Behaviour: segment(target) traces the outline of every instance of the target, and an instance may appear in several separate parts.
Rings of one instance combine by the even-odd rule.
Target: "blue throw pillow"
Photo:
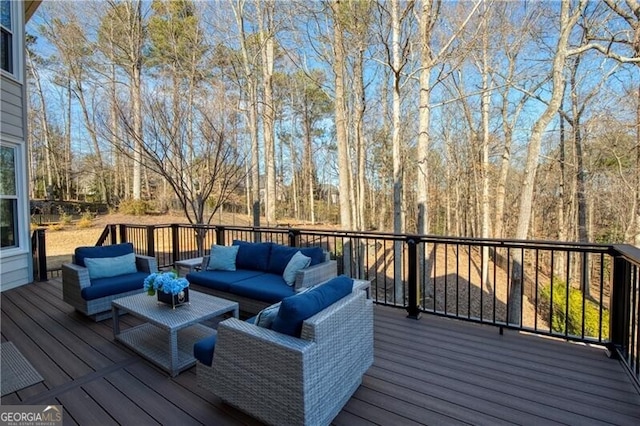
[[[84,258],[100,258],[120,256],[134,252],[132,243],[123,243],[104,246],[97,246],[79,247],[75,249],[75,263],[80,266],[86,266],[84,262]]]
[[[239,246],[228,246],[212,245],[210,255],[209,262],[206,269],[209,270],[236,271],[236,262]]]
[[[135,256],[132,252],[121,256],[98,258],[84,258],[84,262],[88,270],[90,279],[95,279],[111,277],[136,273],[137,269],[135,260]]]
[[[308,267],[311,261],[311,258],[306,256],[299,251],[297,251],[293,256],[287,265],[282,275],[287,285],[291,286],[295,283],[296,277],[297,272]]]
[[[281,302],[277,303],[269,306],[261,310],[254,318],[254,324],[260,327],[270,329],[274,320],[278,313],[280,306]]]
[[[306,292],[285,298],[281,303],[278,313],[272,324],[272,329],[278,332],[296,337],[300,336],[303,321],[311,317],[352,292],[353,282],[351,278],[342,275],[333,279]]]
[[[264,243],[254,243],[237,240],[234,240],[232,245],[240,247],[236,258],[236,267],[239,269],[246,269],[263,271],[267,271],[269,259],[272,243],[268,242]]]

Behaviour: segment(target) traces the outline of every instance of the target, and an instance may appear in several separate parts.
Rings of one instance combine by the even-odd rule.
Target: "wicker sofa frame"
[[[326,260],[325,262],[306,268],[297,272],[294,287],[297,291],[303,288],[315,285],[326,281],[337,276],[337,262],[334,260]],[[233,293],[219,290],[190,282],[190,288],[211,295],[238,302],[240,306],[240,310],[247,315],[255,315],[266,307],[270,306],[274,302],[266,302],[259,300],[250,298]],[[205,269],[209,262],[209,256],[204,256],[200,269]]]
[[[218,335],[212,367],[197,362],[197,381],[200,386],[211,391],[227,403],[269,424],[314,425],[329,424],[361,384],[362,376],[373,363],[373,312],[372,301],[366,297],[365,291],[357,290],[304,321],[300,339],[247,323],[234,318],[221,322],[218,327]]]
[[[112,309],[111,302],[117,298],[123,297],[143,292],[142,286],[136,290],[119,293],[90,300],[86,300],[82,297],[81,292],[83,288],[91,286],[91,282],[87,268],[73,263],[64,263],[62,266],[62,278],[63,300],[72,306],[78,311],[96,321],[101,321],[112,317]],[[157,260],[153,257],[136,255],[136,267],[139,272],[146,272],[150,274],[158,271]]]

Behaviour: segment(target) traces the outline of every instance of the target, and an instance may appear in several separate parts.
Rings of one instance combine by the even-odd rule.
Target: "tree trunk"
[[[393,170],[393,230],[394,234],[404,233],[403,212],[403,186],[402,142],[400,137],[401,117],[401,95],[400,91],[401,79],[402,54],[400,42],[401,33],[400,0],[392,0],[391,5],[392,31],[392,67],[393,77],[392,108],[392,148]],[[395,303],[404,304],[404,284],[402,279],[403,261],[402,243],[394,242],[394,272]]]
[[[481,199],[480,203],[481,217],[481,228],[480,233],[482,238],[490,238],[489,186],[489,145],[490,131],[489,127],[491,95],[491,91],[489,83],[489,30],[488,26],[489,20],[489,10],[486,2],[483,2],[483,16],[482,49],[482,94],[481,99],[482,121],[482,133],[480,174],[481,186]],[[489,250],[487,245],[482,248],[481,266],[482,264],[481,279],[483,286],[487,286],[488,282]]]
[[[527,239],[531,217],[535,181],[542,138],[543,134],[553,117],[557,113],[562,100],[562,96],[564,89],[564,70],[570,34],[586,3],[586,0],[581,0],[579,5],[570,16],[570,2],[566,0],[561,3],[560,22],[560,32],[553,61],[552,71],[552,90],[551,97],[547,106],[540,117],[535,123],[532,129],[523,176],[522,192],[515,238],[518,239]],[[511,284],[509,322],[515,324],[520,324],[522,304],[521,295],[523,282],[521,282],[522,266],[518,261],[514,261]]]
[[[266,173],[266,217],[268,225],[276,225],[276,177],[275,154],[274,124],[275,120],[275,107],[273,97],[274,38],[273,31],[273,16],[272,3],[267,3],[263,8],[258,0],[256,5],[258,12],[258,17],[260,32],[263,80],[263,104],[262,115]]]
[[[354,97],[354,115],[355,139],[356,149],[357,175],[356,195],[355,200],[356,214],[354,217],[356,230],[365,230],[366,225],[365,210],[366,172],[365,168],[366,152],[366,147],[364,131],[364,116],[366,107],[363,77],[364,45],[362,39],[358,39],[358,47],[354,64],[353,77],[354,81],[353,85]]]
[[[347,127],[345,99],[345,89],[344,85],[345,75],[345,65],[346,55],[343,37],[343,29],[340,22],[339,5],[339,0],[335,0],[331,2],[331,7],[333,14],[333,45],[334,55],[333,68],[335,76],[335,119],[339,174],[339,190],[340,218],[341,228],[347,230],[352,230],[353,228],[351,209],[351,204],[353,200],[350,183],[349,166],[350,162],[347,135]]]
[[[243,69],[244,73],[248,108],[248,130],[251,143],[251,172],[249,185],[251,189],[251,207],[254,227],[260,227],[260,180],[258,126],[258,104],[257,83],[252,71],[252,65],[246,43],[246,38],[244,20],[244,0],[237,0],[236,4],[232,5],[238,31],[243,64]],[[255,236],[259,239],[259,233]]]

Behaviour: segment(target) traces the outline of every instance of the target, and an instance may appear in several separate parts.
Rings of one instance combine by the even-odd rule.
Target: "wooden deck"
[[[334,421],[336,425],[471,424],[607,424],[640,425],[640,396],[619,362],[606,357],[602,349],[507,331],[501,336],[496,328],[425,315],[420,321],[406,319],[403,310],[375,307],[375,362],[364,378],[362,385]],[[1,341],[12,341],[46,380],[41,383],[1,398],[1,404],[63,404],[65,424],[94,425],[122,424],[127,425],[163,424],[172,425],[203,424],[258,424],[255,420],[223,403],[214,395],[198,388],[194,368],[173,378],[112,340],[111,320],[94,323],[77,314],[61,300],[61,283],[57,280],[34,284],[1,293]],[[124,316],[121,321],[124,327],[137,323],[131,316]]]

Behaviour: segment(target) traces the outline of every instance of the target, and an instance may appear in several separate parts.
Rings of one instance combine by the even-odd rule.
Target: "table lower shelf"
[[[177,360],[173,369],[171,364],[169,334],[166,330],[163,330],[149,323],[145,323],[122,331],[121,333],[115,336],[116,339],[144,358],[154,363],[174,376],[182,371],[195,365],[196,360],[193,356],[193,344],[202,339],[214,335],[217,331],[201,324],[195,324],[186,328],[182,329],[177,332],[177,345],[178,349]]]

